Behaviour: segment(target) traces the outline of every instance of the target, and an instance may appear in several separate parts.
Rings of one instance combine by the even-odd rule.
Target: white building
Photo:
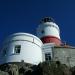
[[[40,39],[35,36],[31,34],[25,33],[17,33],[10,35],[4,42],[3,47],[0,53],[0,64],[2,64],[10,62],[21,62],[22,60],[27,63],[36,64],[40,63],[41,61],[42,63],[42,50],[41,52],[42,43]]]
[[[40,24],[37,29],[37,35],[38,37],[35,36],[31,34],[27,33],[16,33],[11,35],[5,40],[2,48],[0,52],[0,64],[8,63],[13,62],[19,62],[23,61],[27,63],[33,64],[37,64],[36,65],[40,63],[40,62],[47,61],[59,61],[63,64],[65,64],[69,66],[70,67],[71,67],[75,66],[75,47],[68,46],[66,45],[61,45],[63,44],[60,38],[60,30],[58,26],[54,21],[52,18],[47,17],[43,19],[42,20]]]

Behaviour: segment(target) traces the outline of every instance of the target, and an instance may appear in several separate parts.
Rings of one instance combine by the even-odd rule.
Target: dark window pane
[[[15,53],[20,53],[21,47],[21,45],[16,45],[15,48]]]
[[[3,51],[3,56],[6,56],[6,50]]]
[[[45,59],[46,61],[50,61],[51,59],[51,54],[50,53],[46,53],[45,55]]]

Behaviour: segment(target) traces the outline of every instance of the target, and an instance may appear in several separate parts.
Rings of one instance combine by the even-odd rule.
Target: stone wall
[[[63,64],[65,64],[70,67],[74,67],[75,65],[75,48],[67,47],[68,48],[64,47],[55,47],[52,49],[53,55],[53,60],[55,61],[59,61]]]

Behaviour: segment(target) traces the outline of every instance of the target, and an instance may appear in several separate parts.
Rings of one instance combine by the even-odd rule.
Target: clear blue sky
[[[26,32],[30,33],[35,34],[35,31],[38,26],[39,22],[42,17],[49,16],[53,17],[56,23],[59,25],[61,33],[61,38],[62,40],[67,42],[68,44],[75,45],[75,0],[0,0],[0,44],[2,43],[3,39],[7,37],[9,35],[16,32]]]

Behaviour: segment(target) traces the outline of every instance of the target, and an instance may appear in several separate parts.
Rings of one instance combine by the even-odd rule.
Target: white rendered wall
[[[25,33],[19,33],[12,35],[8,38],[7,39],[5,42],[1,51],[0,60],[1,58],[0,63],[1,64],[11,62],[22,62],[20,61],[24,60],[24,62],[32,64],[36,64],[36,65],[40,63],[41,61],[42,63],[42,49],[41,51],[42,41],[41,43],[40,39],[33,35]],[[15,44],[16,45],[21,45],[21,50],[19,54],[15,54],[14,51]],[[3,50],[6,49],[6,54],[7,55],[3,56]]]
[[[47,61],[45,59],[45,55],[46,53],[50,53],[51,57],[51,60],[53,58],[53,54],[52,50],[54,46],[54,43],[45,43],[47,44],[43,44],[42,49],[42,55],[43,61]]]

